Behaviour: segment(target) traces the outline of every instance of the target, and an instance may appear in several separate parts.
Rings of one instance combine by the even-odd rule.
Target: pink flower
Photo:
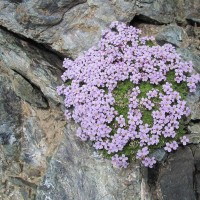
[[[113,22],[108,30],[105,30],[97,47],[93,47],[73,61],[68,58],[64,59],[63,66],[65,71],[61,77],[65,83],[57,87],[57,94],[64,96],[64,103],[66,120],[72,119],[81,126],[77,130],[77,136],[83,141],[91,140],[95,149],[101,149],[109,154],[115,154],[112,158],[113,165],[119,167],[128,167],[128,157],[121,153],[130,145],[141,148],[136,152],[136,158],[141,160],[144,165],[151,168],[156,163],[155,158],[147,157],[152,150],[164,140],[165,144],[164,149],[169,152],[177,149],[178,145],[174,138],[178,138],[177,131],[179,128],[179,121],[184,117],[190,115],[190,111],[180,93],[174,90],[174,82],[180,83],[185,82],[191,92],[194,92],[198,83],[200,82],[200,74],[187,75],[193,71],[192,62],[185,62],[181,61],[180,55],[176,53],[176,49],[172,45],[168,44],[161,46],[149,46],[148,43],[155,39],[151,37],[141,37],[141,31],[131,26],[118,22]],[[119,98],[115,93],[122,85],[123,96]],[[183,145],[187,144],[190,140],[185,136],[180,138]],[[175,71],[173,81],[169,80],[168,74]],[[150,87],[143,87],[143,83],[147,83]],[[127,83],[123,87],[124,82]]]
[[[181,139],[181,143],[185,146],[188,142],[189,144],[189,139],[185,136],[184,136],[179,139]]]

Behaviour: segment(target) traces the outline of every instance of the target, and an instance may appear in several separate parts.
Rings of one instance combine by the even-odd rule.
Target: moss
[[[179,139],[180,137],[186,134],[186,132],[185,127],[186,129],[185,124],[185,119],[183,118],[181,118],[179,122],[179,129],[175,132],[177,133],[175,137],[175,140]]]
[[[111,157],[114,156],[114,153],[110,154],[108,154],[107,150],[103,149],[104,150],[99,150],[100,153],[102,153],[103,157],[109,159],[113,158]]]
[[[147,124],[151,127],[153,124],[153,117],[151,115],[152,113],[153,112],[145,109],[141,109],[142,116],[142,120],[144,124]]]
[[[148,82],[143,82],[139,84],[140,92],[140,93],[138,97],[139,99],[144,98],[148,97],[146,96],[147,92],[148,92],[154,88],[153,84],[151,84]]]
[[[119,115],[123,115],[127,124],[128,119],[127,119],[129,107],[129,95],[131,91],[134,86],[134,84],[129,80],[125,80],[124,82],[120,82],[118,83],[116,88],[113,91],[113,95],[115,99],[116,102],[114,106],[115,110],[119,112],[118,113]]]
[[[65,85],[67,86],[71,85],[72,81],[73,80],[67,79],[69,80],[65,81]]]
[[[172,88],[176,91],[179,92],[180,95],[182,99],[186,99],[186,95],[187,96],[189,90],[186,82],[177,83],[174,79],[175,79],[175,74],[174,70],[167,73],[167,81],[171,83],[172,84]]]
[[[147,42],[146,40],[146,45],[150,47],[155,46],[154,42],[152,40],[148,40]]]
[[[140,148],[138,141],[132,141],[134,142],[129,142],[123,149],[121,152],[119,152],[120,155],[125,154],[129,159],[130,160],[135,160],[135,159],[137,152]]]

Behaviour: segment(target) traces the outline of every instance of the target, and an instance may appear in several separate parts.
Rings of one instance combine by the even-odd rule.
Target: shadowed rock
[[[196,200],[196,198],[193,190],[193,186],[194,160],[193,155],[191,150],[187,147],[183,148],[180,148],[176,153],[169,155],[168,163],[164,165],[160,170],[157,184],[158,198],[158,199],[169,200]]]
[[[56,91],[56,86],[61,83],[60,76],[62,73],[60,69],[62,65],[62,61],[56,56],[51,53],[45,51],[40,49],[33,45],[29,44],[23,40],[16,38],[8,32],[0,29],[0,47],[1,55],[0,53],[1,65],[4,67],[18,72],[13,75],[13,83],[16,93],[25,100],[32,103],[36,106],[43,107],[47,107],[47,103],[44,99],[42,95],[43,95],[52,103],[56,103],[62,102]],[[29,82],[30,82],[37,87],[33,87]],[[29,81],[27,84],[27,79]],[[39,90],[41,90],[41,94]]]

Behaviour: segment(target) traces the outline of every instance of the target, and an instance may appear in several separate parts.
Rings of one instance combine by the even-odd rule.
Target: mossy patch
[[[116,102],[114,106],[115,110],[117,111],[119,115],[123,115],[126,121],[126,124],[128,119],[127,119],[129,108],[129,97],[130,93],[134,86],[134,84],[129,80],[125,80],[124,82],[120,82],[118,83],[116,88],[113,91],[113,97],[114,97]]]
[[[141,100],[141,98],[147,98],[147,94],[150,90],[155,89],[159,90],[158,91],[163,93],[163,91],[162,87],[165,82],[164,81],[157,85],[152,84],[148,81],[144,82],[142,82],[136,85],[134,84],[129,80],[126,80],[122,82],[119,82],[117,86],[113,91],[113,95],[115,99],[116,102],[114,106],[115,110],[117,110],[119,115],[123,115],[126,121],[127,124],[128,122],[129,100],[130,95],[131,91],[134,87],[139,86],[140,90],[140,94],[138,95],[138,99]],[[174,140],[178,140],[181,136],[185,135],[185,123],[184,119],[181,119],[179,123],[179,128],[180,129],[176,130],[176,134],[175,138],[165,138],[162,135],[159,139],[159,143],[156,145],[149,146],[149,148],[150,152],[154,152],[156,149],[161,148],[165,146],[166,142],[170,142]],[[185,99],[188,92],[188,88],[186,83],[182,82],[179,84],[175,82],[175,72],[173,71],[171,71],[166,74],[167,82],[171,83],[172,85],[173,90],[178,91],[180,95],[182,100],[184,100]],[[147,110],[146,108],[142,107],[140,107],[141,112],[142,114],[142,118],[143,124],[148,124],[151,128],[153,124],[153,122],[152,111],[155,110],[159,110],[159,102],[162,100],[158,97],[152,99],[155,105],[152,110]],[[118,152],[118,155],[124,154],[131,160],[135,159],[136,154],[139,149],[141,148],[139,145],[139,139],[130,142],[124,147],[122,151]],[[108,125],[112,128],[112,132],[111,135],[115,134],[118,127],[116,120],[112,120],[114,121]],[[108,154],[106,150],[102,150],[103,154],[106,158],[110,158],[116,153]]]
[[[187,84],[187,82],[183,82],[177,83],[175,80],[175,71],[173,70],[169,72],[168,71],[166,78],[167,76],[167,81],[171,83],[172,85],[173,90],[177,91],[177,93],[178,91],[180,95],[183,100],[185,100],[187,95],[189,91]]]

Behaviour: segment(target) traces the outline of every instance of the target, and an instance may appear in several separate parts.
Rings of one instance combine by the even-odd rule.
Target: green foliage
[[[159,92],[163,92],[162,87],[163,83],[164,85],[164,80],[161,84],[157,85],[152,85],[149,81],[145,82],[142,82],[137,85],[134,85],[130,80],[126,80],[122,82],[119,82],[117,86],[113,91],[113,95],[115,99],[116,103],[115,103],[114,107],[118,112],[119,115],[123,115],[127,124],[128,120],[129,100],[129,96],[131,91],[134,87],[139,86],[140,90],[140,95],[139,93],[138,99],[145,98],[147,97],[147,93],[154,88],[155,89],[159,90]],[[178,91],[180,95],[183,100],[186,99],[187,94],[188,92],[188,88],[186,82],[182,82],[179,84],[175,82],[175,73],[174,71],[170,71],[167,75],[167,82],[172,83],[172,88],[177,91]],[[158,98],[153,98],[153,102],[155,103],[155,107],[151,110],[148,110],[142,107],[140,108],[142,115],[142,119],[144,124],[148,124],[151,127],[153,124],[152,110],[157,110],[159,109],[159,103],[161,100],[157,97]],[[119,155],[124,154],[130,159],[130,160],[135,159],[136,153],[140,148],[139,144],[139,140],[135,140],[134,142],[131,142],[127,145],[124,148],[120,153],[119,151]],[[158,145],[150,146],[149,148],[150,152],[152,152],[157,149],[162,147],[165,146],[166,142],[169,142],[173,140],[172,138],[165,138],[161,135],[160,140]],[[175,139],[174,137],[175,140],[180,138],[181,136],[185,135],[185,121],[186,120],[182,119],[180,120],[179,129],[175,132],[177,132]],[[112,131],[111,135],[114,135],[118,126],[117,122],[115,120],[109,125],[112,129]],[[106,150],[102,150],[103,155],[107,158],[111,158],[114,154],[108,154]],[[106,91],[105,87],[104,90]]]
[[[115,109],[119,114],[119,115],[123,115],[127,124],[127,118],[129,107],[128,108],[129,102],[129,95],[131,90],[134,86],[134,85],[130,80],[126,80],[123,82],[119,82],[117,86],[113,91],[113,95],[115,99],[116,102],[114,107]]]

